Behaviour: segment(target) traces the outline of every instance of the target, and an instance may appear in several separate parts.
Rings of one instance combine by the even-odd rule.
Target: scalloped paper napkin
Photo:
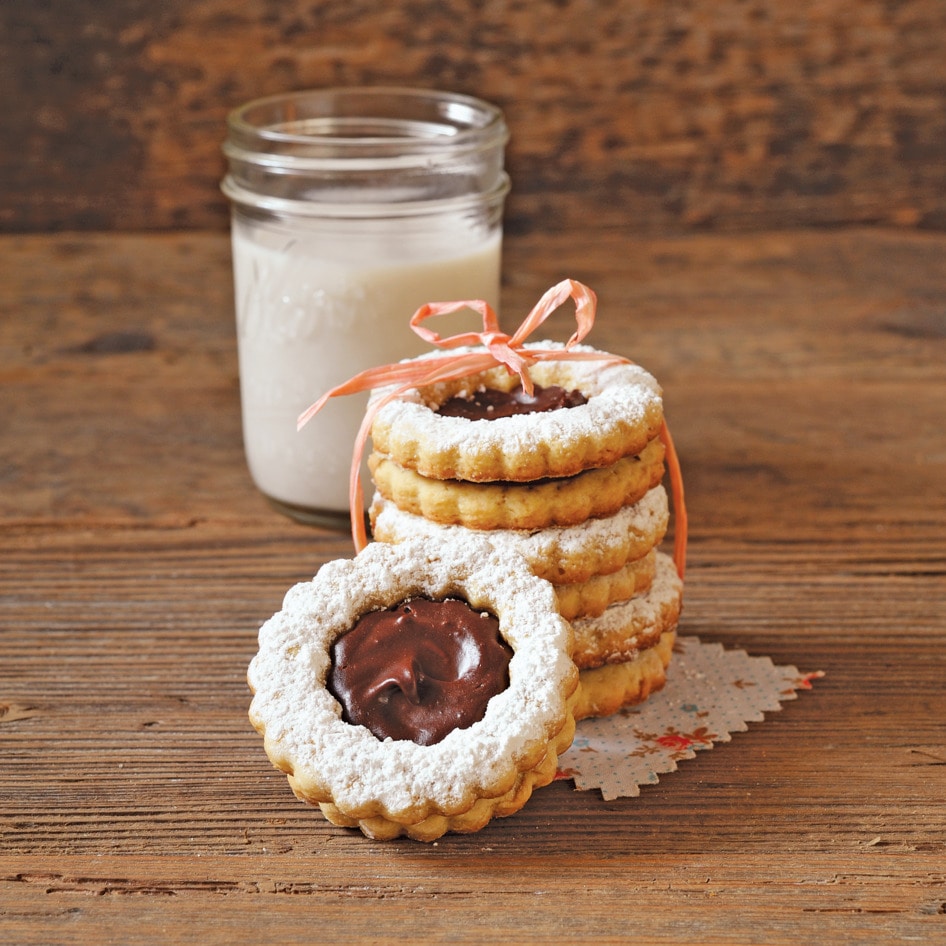
[[[727,650],[717,643],[704,643],[695,637],[681,637],[676,641],[664,688],[639,705],[602,719],[587,719],[579,723],[573,744],[560,758],[557,778],[574,780],[577,790],[600,789],[604,800],[640,795],[640,785],[658,783],[659,775],[677,770],[677,762],[694,757],[697,750],[712,748],[715,742],[730,742],[732,732],[747,731],[747,723],[762,721],[766,712],[781,710],[783,701],[797,698],[798,689],[810,689],[812,680],[824,675],[820,672],[803,674],[791,666],[775,666],[769,657],[751,657],[741,650]]]

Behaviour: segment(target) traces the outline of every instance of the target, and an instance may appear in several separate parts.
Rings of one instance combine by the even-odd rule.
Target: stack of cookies
[[[663,685],[681,608],[682,582],[672,558],[658,549],[669,524],[668,498],[663,485],[665,452],[662,396],[658,383],[644,369],[584,345],[572,345],[569,358],[541,360],[528,370],[535,389],[527,395],[518,377],[500,365],[461,379],[410,389],[383,404],[372,419],[370,466],[375,492],[369,513],[374,540],[391,544],[426,537],[440,541],[474,532],[484,534],[495,547],[521,553],[536,574],[554,584],[561,615],[572,625],[572,658],[581,672],[581,690],[574,717],[603,716],[640,701]],[[546,352],[565,346],[545,342],[534,346]],[[382,402],[391,392],[380,388],[373,396]],[[446,357],[440,351],[425,358]]]

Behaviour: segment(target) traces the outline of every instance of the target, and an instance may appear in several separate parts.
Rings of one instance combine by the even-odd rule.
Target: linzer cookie
[[[606,664],[600,667],[580,671],[580,695],[574,709],[575,720],[610,715],[625,707],[641,703],[664,686],[666,679],[666,671],[672,657],[676,634],[671,630],[661,634],[657,642],[626,662]]]
[[[578,617],[591,618],[602,615],[610,606],[648,591],[652,584],[656,570],[656,551],[652,549],[644,557],[628,563],[614,572],[596,575],[586,581],[555,585],[559,611],[568,621]]]
[[[626,456],[605,467],[589,469],[568,477],[548,478],[526,483],[504,481],[475,483],[469,481],[430,479],[402,466],[387,457],[374,452],[369,458],[369,468],[378,491],[401,509],[443,524],[454,524],[480,530],[507,529],[533,530],[578,524],[592,518],[612,515],[625,506],[639,500],[664,477],[664,444],[655,437],[636,455]]]
[[[569,620],[579,616],[590,617],[600,615],[610,605],[645,591],[650,587],[656,568],[656,547],[665,534],[669,515],[666,494],[662,486],[656,486],[637,503],[622,508],[615,516],[599,519],[589,519],[575,526],[536,530],[492,530],[485,533],[496,547],[522,554],[537,575],[553,583],[562,616]],[[431,536],[443,541],[462,537],[466,530],[460,526],[444,526],[420,516],[405,512],[377,493],[369,511],[373,535],[377,541],[398,542],[420,536]]]
[[[266,753],[300,799],[319,806],[331,823],[359,828],[369,837],[385,839],[403,835],[429,842],[448,831],[469,832],[483,827],[492,817],[512,814],[555,775],[558,755],[570,745],[574,731],[573,705],[577,698],[578,672],[570,656],[570,627],[557,612],[551,585],[535,576],[523,558],[499,551],[483,538],[470,532],[463,541],[444,543],[415,539],[395,545],[374,542],[352,559],[329,562],[310,580],[289,590],[282,607],[259,631],[259,649],[247,672],[253,695],[249,718],[264,737]]]
[[[571,621],[574,638],[572,656],[580,669],[591,668],[632,659],[641,651],[653,645],[662,633],[676,629],[679,618],[682,600],[682,582],[671,559],[667,555],[657,552],[655,577],[648,590],[626,600],[611,604],[602,614],[594,617],[578,617]]]
[[[669,505],[664,487],[658,484],[637,502],[623,507],[612,516],[586,520],[572,527],[551,527],[539,530],[491,530],[488,534],[490,542],[498,547],[522,554],[536,573],[556,585],[587,582],[598,576],[610,574],[645,556],[664,540],[669,521]],[[448,541],[451,536],[462,537],[462,527],[441,524],[405,511],[376,493],[369,511],[373,536],[377,541],[398,542],[414,537],[429,536]]]
[[[387,401],[391,389],[379,388],[374,395],[375,401],[387,400],[374,416],[371,433],[374,449],[402,467],[436,480],[527,482],[550,477],[570,477],[640,453],[659,435],[662,419],[661,391],[655,379],[637,364],[608,362],[615,356],[578,344],[567,350],[599,361],[541,361],[529,370],[535,391],[526,395],[520,382],[504,368],[494,368],[466,378],[427,385]],[[523,345],[525,351],[566,352],[564,344]],[[460,349],[454,358],[475,350]],[[422,357],[433,360],[445,356],[437,354]]]

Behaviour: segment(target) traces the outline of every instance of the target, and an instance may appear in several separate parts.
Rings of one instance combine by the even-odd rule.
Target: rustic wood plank
[[[504,107],[512,132],[508,163],[515,184],[509,205],[509,227],[519,233],[603,226],[629,233],[875,223],[942,230],[946,224],[946,67],[941,53],[946,35],[946,9],[936,0],[904,0],[895,4],[805,0],[790,4],[657,2],[460,3],[456,0],[404,0],[381,7],[373,0],[282,3],[166,0],[156,9],[111,1],[93,4],[4,3],[0,9],[0,53],[9,115],[0,132],[0,179],[5,193],[0,228],[19,231],[225,227],[227,209],[218,187],[225,166],[220,152],[226,111],[256,96],[309,87],[362,84],[436,87],[480,95]]]
[[[921,856],[908,865],[894,854],[868,846],[850,856],[827,855],[798,878],[763,857],[736,853],[723,864],[702,854],[637,857],[634,853],[596,865],[569,859],[569,872],[577,872],[597,896],[573,896],[566,910],[553,894],[554,882],[547,856],[475,857],[443,846],[416,851],[393,848],[348,862],[351,872],[341,884],[332,861],[342,854],[335,849],[314,855],[258,854],[238,857],[144,858],[132,873],[122,857],[52,859],[36,857],[26,863],[0,858],[0,894],[18,905],[12,917],[42,917],[35,936],[18,941],[26,944],[61,941],[149,943],[157,931],[170,938],[188,930],[210,944],[245,940],[246,930],[279,931],[288,943],[312,941],[313,930],[338,929],[347,942],[378,941],[378,930],[401,931],[426,942],[543,942],[551,938],[587,942],[614,941],[630,934],[650,943],[697,942],[707,944],[789,943],[798,941],[882,943],[905,939],[933,942],[943,927],[943,863]],[[124,920],[131,909],[138,918],[133,927]],[[497,930],[497,915],[506,923]]]

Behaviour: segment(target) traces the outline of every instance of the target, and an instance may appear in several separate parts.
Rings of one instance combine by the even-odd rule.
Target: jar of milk
[[[225,151],[230,169],[221,186],[231,201],[233,265],[244,443],[250,473],[261,492],[279,509],[303,521],[332,525],[348,525],[348,479],[354,442],[368,395],[334,398],[299,432],[296,417],[327,390],[363,370],[424,352],[426,346],[408,327],[412,313],[427,302],[485,298],[498,311],[503,204],[510,185],[503,164],[508,131],[499,108],[474,98],[444,92],[366,87],[298,92],[250,102],[230,113]],[[481,328],[476,319],[449,325],[449,316],[437,327],[441,334]]]

